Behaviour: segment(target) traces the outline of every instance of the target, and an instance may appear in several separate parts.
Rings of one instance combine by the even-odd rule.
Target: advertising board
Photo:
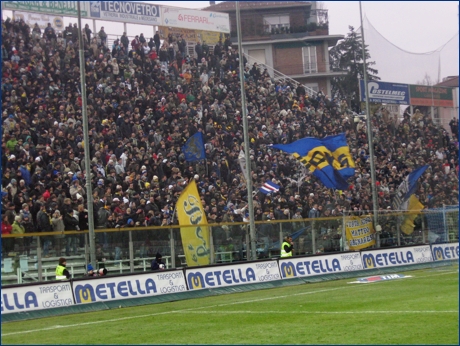
[[[76,17],[78,15],[77,6],[77,1],[2,1],[2,9],[17,10],[27,11],[34,12],[40,14],[61,15],[68,16],[72,16]],[[82,17],[86,17],[88,14],[86,7],[88,2],[80,2],[81,12]]]
[[[447,87],[443,87],[422,85],[409,85],[410,91],[410,104],[420,106],[450,107],[454,107],[453,98],[453,93],[452,88]]]
[[[89,14],[90,18],[111,21],[115,21],[126,22],[136,24],[157,25],[161,25],[161,17],[160,8],[158,5],[147,3],[143,3],[127,1],[89,1]]]
[[[409,105],[409,86],[406,84],[393,83],[377,81],[368,81],[369,97],[369,102],[392,104]],[[360,79],[359,87],[360,85],[360,98],[362,102],[366,102],[366,97],[364,85],[364,81]]]
[[[213,12],[171,7],[166,7],[162,6],[162,25],[168,27],[177,27],[205,31],[215,31],[225,33],[230,33],[229,15],[225,13]]]
[[[180,269],[176,271],[160,272],[156,272],[140,275],[117,277],[106,277],[102,279],[78,281],[73,283],[73,287],[76,304],[83,304],[96,302],[126,299],[182,292],[187,290],[183,273]]]
[[[22,19],[32,29],[36,23],[43,31],[47,26],[49,22],[51,25],[56,31],[64,31],[64,21],[62,16],[43,14],[32,13],[32,12],[13,11],[13,15],[14,19]]]
[[[362,270],[361,256],[359,252],[349,253],[329,255],[318,256],[303,258],[298,258],[280,259],[279,264],[281,275],[283,279],[288,279],[296,277],[305,277],[329,274],[340,272],[347,272],[351,271]]]
[[[459,243],[457,242],[458,243],[440,244],[432,244],[432,251],[433,261],[457,260],[459,259]]]
[[[420,246],[400,248],[394,248],[381,250],[365,251],[361,252],[362,263],[364,269],[369,269],[389,267],[424,263],[433,261],[430,246],[425,244],[424,246]]]
[[[188,287],[189,290],[196,290],[232,286],[253,283],[259,283],[268,281],[279,280],[281,279],[277,262],[275,261],[269,261],[265,262],[261,262],[220,266],[204,268],[200,268],[186,269],[186,275]]]
[[[7,288],[2,288],[1,293],[1,314],[15,313],[20,312],[70,306],[74,304],[71,285],[70,282],[58,282],[56,283],[45,284],[30,286]]]

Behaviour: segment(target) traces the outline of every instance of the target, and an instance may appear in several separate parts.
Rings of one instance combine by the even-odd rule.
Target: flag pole
[[[244,83],[244,58],[242,46],[242,40],[241,27],[239,1],[236,1],[236,18],[238,42],[239,66],[240,87],[241,91],[242,111],[244,139],[245,154],[247,177],[248,177],[247,186],[248,203],[250,227],[251,257],[252,261],[257,259],[256,248],[256,238],[254,216],[254,212],[252,192],[252,183],[251,185],[252,178],[250,172],[250,154],[248,128],[248,124],[246,102]]]
[[[364,86],[366,98],[366,113],[367,131],[369,151],[369,156],[371,179],[371,183],[373,207],[374,211],[373,213],[374,225],[375,229],[377,229],[378,223],[378,204],[376,187],[375,164],[374,159],[373,136],[371,124],[371,117],[369,103],[369,95],[367,75],[366,64],[366,58],[365,45],[363,24],[362,11],[362,5],[360,0],[359,2],[361,29],[362,48],[363,58],[363,66]],[[378,232],[376,235],[376,245],[378,249],[380,246],[380,237]]]

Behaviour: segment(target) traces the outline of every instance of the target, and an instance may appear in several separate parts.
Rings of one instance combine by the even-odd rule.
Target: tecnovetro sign
[[[76,304],[83,304],[103,301],[107,301],[158,295],[173,293],[182,292],[187,290],[183,273],[180,269],[176,271],[170,271],[163,273],[152,273],[140,275],[119,277],[107,277],[103,279],[79,281],[73,283],[74,292]]]
[[[402,248],[395,248],[382,250],[364,251],[361,254],[363,269],[369,269],[389,267],[432,262],[431,249],[429,245],[421,246]]]
[[[169,7],[162,7],[162,16],[163,26],[170,27],[176,27],[206,31],[215,31],[225,33],[230,33],[229,15],[225,13],[202,11],[198,10]]]
[[[71,286],[69,282],[63,282],[61,283],[45,284],[41,285],[10,288],[2,288],[1,293],[1,314],[15,313],[36,310],[64,307],[74,305]]]
[[[433,260],[436,261],[454,260],[458,260],[459,258],[459,243],[452,243],[448,244],[433,244],[432,247],[432,252]]]
[[[363,269],[361,261],[361,257],[359,252],[352,253],[329,255],[319,256],[304,258],[300,258],[280,259],[279,263],[281,275],[283,279],[288,279],[296,277],[305,277],[329,274],[339,272],[343,272],[354,271]]]
[[[233,286],[237,285],[263,282],[276,280],[280,280],[280,275],[277,262],[275,261],[268,261],[266,262],[262,262],[243,264],[211,267],[205,268],[187,269],[186,274],[187,282],[189,290],[196,290],[212,288]]]
[[[409,86],[406,84],[393,83],[377,81],[368,81],[369,102],[393,104],[409,105]],[[360,91],[361,101],[364,102],[366,101],[366,95],[364,85],[364,81],[360,79]]]
[[[147,3],[143,3],[127,1],[90,1],[90,12],[89,10],[90,17],[103,20],[125,22],[138,24],[157,25],[161,25],[161,18],[160,7],[157,5]]]

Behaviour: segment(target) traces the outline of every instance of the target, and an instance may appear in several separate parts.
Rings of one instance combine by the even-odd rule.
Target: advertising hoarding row
[[[459,260],[459,243],[449,243],[363,251],[304,257],[295,257],[272,260],[224,265],[190,268],[125,276],[96,278],[92,279],[49,283],[10,288],[2,288],[1,297],[1,315],[6,314],[69,306],[160,295],[249,284],[304,277],[320,276],[322,275],[401,266],[441,261]]]
[[[454,107],[453,96],[453,90],[449,87],[443,87],[420,85],[415,85],[374,81],[368,81],[369,102],[378,103],[395,104],[404,105],[423,106],[446,107]],[[366,101],[365,89],[363,80],[360,80],[359,84],[360,88],[360,98],[362,102]]]
[[[152,3],[125,1],[87,1],[80,2],[82,18],[87,18],[119,22],[180,28],[195,30],[225,33],[230,33],[229,15],[225,13],[162,6]],[[36,14],[70,16],[75,17],[78,15],[77,8],[77,1],[6,1],[2,3],[3,9],[33,12]]]

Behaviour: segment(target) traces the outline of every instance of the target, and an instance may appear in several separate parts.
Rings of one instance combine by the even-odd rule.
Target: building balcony
[[[261,26],[253,30],[245,30],[243,27],[242,34],[243,41],[275,41],[287,39],[296,39],[311,36],[325,36],[329,35],[328,24],[318,25],[315,23],[311,23],[308,25],[303,26],[291,27],[287,26],[279,28],[270,28],[267,26]],[[237,42],[237,31],[231,31],[231,38],[232,42]]]

